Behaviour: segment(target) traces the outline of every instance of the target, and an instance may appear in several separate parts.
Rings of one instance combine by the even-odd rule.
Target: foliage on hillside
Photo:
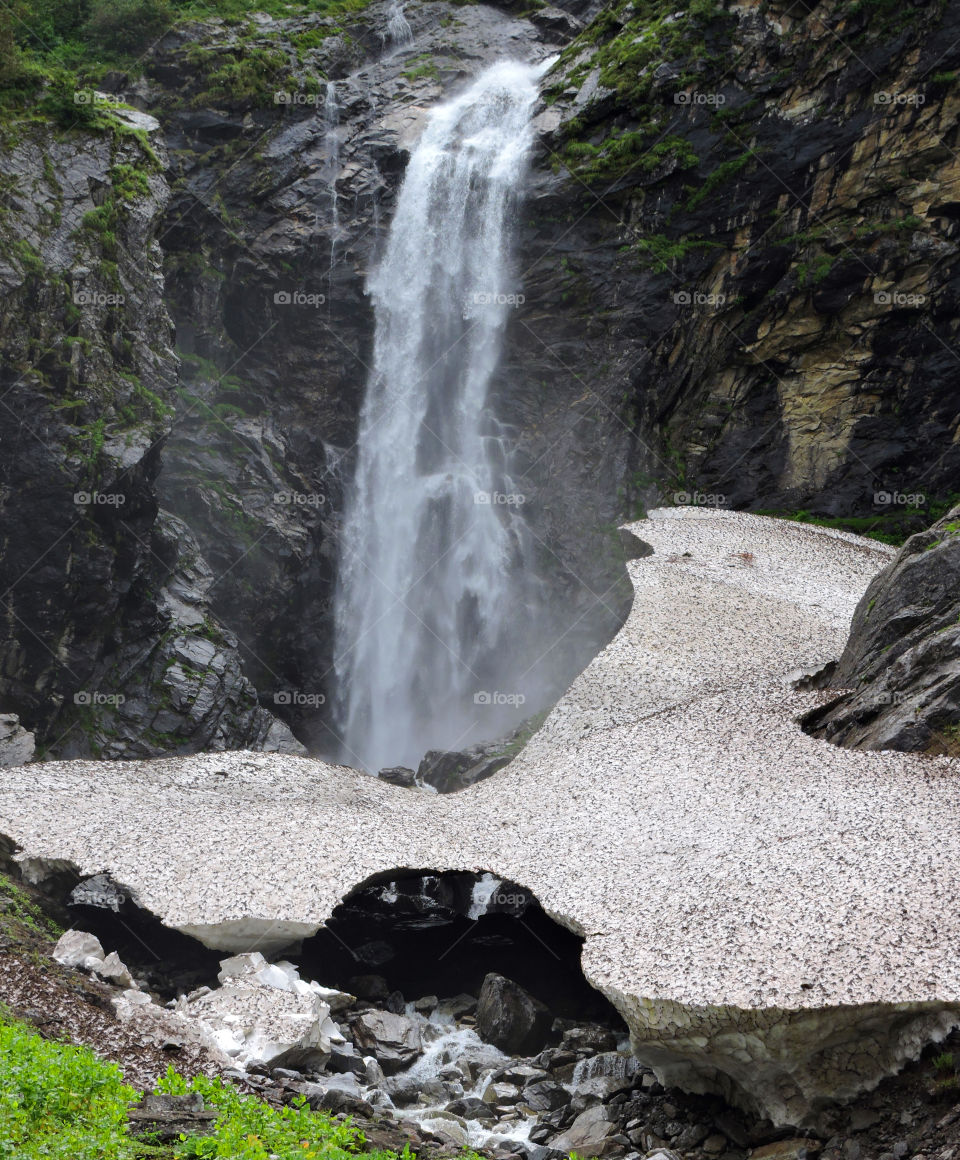
[[[74,100],[74,93],[97,83],[109,69],[136,71],[153,44],[180,22],[216,18],[240,21],[259,11],[278,17],[309,15],[335,17],[364,9],[369,0],[259,0],[255,4],[247,0],[15,0],[0,7],[0,105],[28,107],[40,99],[39,111],[53,114],[63,123],[85,125],[95,111]]]

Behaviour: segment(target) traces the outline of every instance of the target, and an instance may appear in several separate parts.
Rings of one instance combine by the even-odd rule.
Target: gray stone
[[[32,761],[35,749],[35,736],[20,725],[19,717],[15,714],[0,714],[0,768],[22,766]]]
[[[352,1023],[353,1036],[357,1047],[373,1056],[388,1076],[403,1070],[422,1054],[423,1046],[418,1025],[407,1017],[383,1011],[371,1011],[358,1016]]]
[[[546,1040],[552,1020],[549,1010],[517,984],[501,975],[490,973],[484,979],[477,1008],[477,1031],[481,1038],[507,1053],[517,1055],[532,1054],[542,1048]]]
[[[611,1120],[609,1110],[602,1105],[596,1105],[580,1113],[569,1127],[561,1134],[549,1142],[551,1147],[565,1154],[573,1152],[586,1156],[602,1156],[607,1154],[615,1147],[611,1138],[618,1133],[617,1123]]]

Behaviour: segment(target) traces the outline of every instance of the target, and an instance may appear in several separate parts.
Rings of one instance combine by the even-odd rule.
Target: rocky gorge
[[[324,3],[244,5],[129,0],[115,23],[95,0],[52,18],[40,0],[0,19],[0,591],[0,833],[6,873],[71,918],[55,961],[108,987],[110,1017],[281,1104],[301,1093],[319,1110],[401,1125],[418,1150],[480,1148],[499,1154],[759,1158],[954,1156],[952,1055],[960,1013],[956,953],[957,580],[956,209],[960,5],[805,2]]]

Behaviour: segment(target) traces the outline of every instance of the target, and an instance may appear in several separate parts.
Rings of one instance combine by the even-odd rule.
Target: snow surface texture
[[[457,795],[430,796],[311,759],[253,753],[211,754],[138,763],[62,762],[6,770],[0,786],[0,830],[20,844],[24,871],[39,878],[66,861],[86,875],[104,871],[165,922],[220,950],[273,952],[317,929],[346,894],[372,875],[401,868],[488,871],[527,887],[555,919],[586,937],[582,961],[587,978],[616,1004],[631,1027],[633,1050],[669,1084],[722,1094],[781,1123],[808,1123],[822,1103],[867,1089],[960,1021],[960,762],[901,754],[845,751],[805,735],[795,721],[818,697],[792,690],[787,673],[817,667],[840,655],[856,601],[893,551],[852,535],[739,513],[667,508],[630,527],[655,553],[629,564],[636,594],[631,615],[618,635],[573,684],[524,751],[498,775]]]

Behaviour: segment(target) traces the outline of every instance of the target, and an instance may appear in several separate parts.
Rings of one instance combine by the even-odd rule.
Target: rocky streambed
[[[353,994],[304,979],[292,962],[270,962],[255,951],[221,961],[217,981],[167,1000],[146,990],[146,975],[105,951],[93,936],[71,929],[53,952],[60,962],[109,985],[107,1001],[130,1039],[185,1068],[214,1070],[274,1105],[305,1097],[312,1108],[354,1120],[373,1145],[401,1151],[406,1144],[421,1157],[448,1155],[465,1147],[500,1160],[558,1160],[571,1154],[629,1160],[888,1160],[953,1160],[960,1144],[960,1107],[957,1103],[960,1035],[954,1034],[941,1050],[846,1108],[826,1112],[817,1128],[801,1133],[733,1109],[717,1097],[693,1095],[665,1087],[632,1056],[617,1017],[604,1020],[559,1017],[512,980],[490,972],[478,993],[408,998],[375,973],[351,978]],[[154,1107],[148,1099],[136,1114],[151,1125],[196,1126],[208,1112],[195,1107]]]

